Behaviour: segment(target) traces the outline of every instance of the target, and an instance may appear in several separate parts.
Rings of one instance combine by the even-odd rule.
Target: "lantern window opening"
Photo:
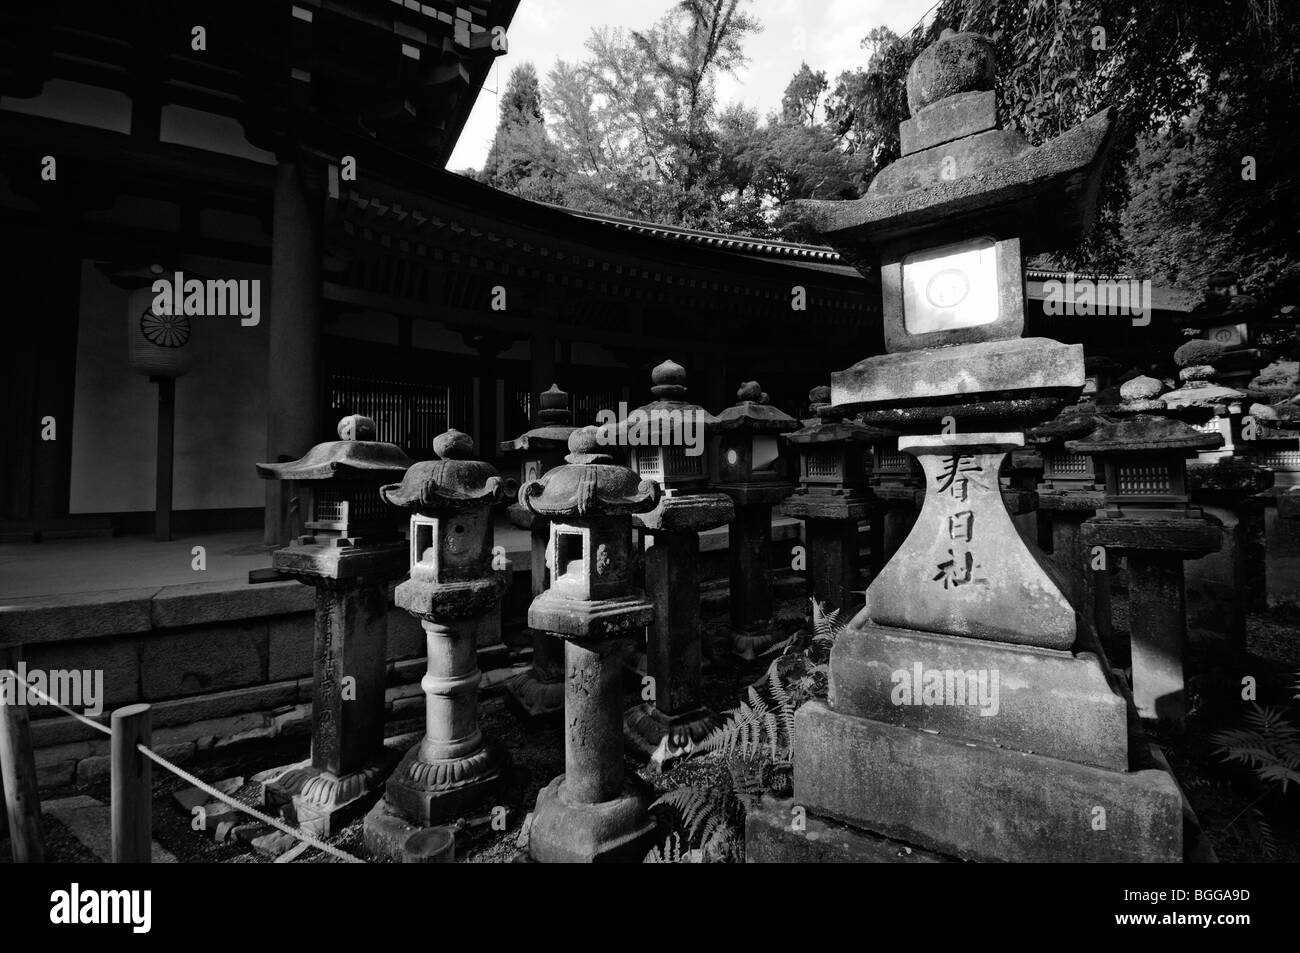
[[[421,565],[431,567],[436,567],[435,527],[435,521],[417,515],[411,518],[411,565]]]
[[[554,574],[557,582],[564,581],[581,582],[584,572],[584,542],[582,533],[558,530],[555,534],[554,559]]]

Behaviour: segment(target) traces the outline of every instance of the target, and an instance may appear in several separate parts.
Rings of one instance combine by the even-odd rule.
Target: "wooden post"
[[[42,863],[44,857],[34,757],[30,742],[26,704],[7,705],[3,699],[9,694],[6,682],[12,681],[15,695],[27,692],[10,669],[16,668],[21,655],[21,648],[0,648],[0,790],[5,806],[14,863]]]
[[[151,707],[146,704],[135,704],[118,709],[112,713],[111,775],[112,863],[147,863],[151,861],[152,762],[138,750],[138,745],[150,746],[151,740]]]
[[[175,379],[171,377],[156,378],[158,387],[158,423],[156,467],[155,541],[171,541],[172,534],[173,475],[175,402]]]

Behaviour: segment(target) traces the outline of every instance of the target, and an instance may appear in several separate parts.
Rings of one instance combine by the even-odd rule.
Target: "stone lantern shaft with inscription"
[[[685,368],[669,360],[652,369],[652,402],[632,412],[613,432],[602,431],[602,440],[634,445],[630,448],[631,465],[642,478],[656,481],[663,493],[655,509],[633,515],[633,525],[652,539],[644,558],[646,589],[656,608],[647,639],[646,670],[652,685],[650,699],[626,712],[624,724],[627,743],[636,754],[660,765],[690,750],[690,745],[703,739],[718,722],[718,716],[701,703],[701,680],[699,532],[729,523],[736,513],[730,496],[707,491],[706,441],[716,422],[703,408],[688,401]],[[629,428],[644,428],[654,441],[628,441]]]
[[[563,464],[569,438],[576,428],[570,426],[569,395],[553,386],[539,395],[534,427],[514,440],[503,442],[500,446],[501,453],[518,453],[521,461],[520,486],[536,480],[555,467]],[[563,673],[563,644],[541,632],[532,630],[533,657],[529,668],[512,677],[506,685],[507,698],[515,710],[528,718],[544,718],[556,716],[563,710],[564,688]],[[532,596],[537,597],[547,588],[549,580],[545,554],[549,536],[549,522],[515,501],[508,509],[513,525],[530,530],[530,569]]]
[[[729,605],[735,648],[743,657],[752,658],[774,640],[764,631],[770,622],[773,605],[771,570],[772,533],[771,528],[772,508],[795,490],[783,471],[778,436],[799,429],[799,422],[772,405],[758,383],[750,380],[738,388],[738,403],[721,411],[716,420],[721,437],[717,464],[718,480],[714,489],[732,498],[737,513],[729,525],[728,554],[730,570]]]
[[[660,500],[659,487],[600,451],[595,427],[573,433],[567,462],[520,488],[520,502],[549,522],[548,562],[551,570],[551,587],[533,600],[528,613],[529,626],[565,642],[565,772],[539,792],[529,839],[529,858],[541,862],[637,861],[643,858],[655,828],[646,811],[652,796],[642,781],[624,772],[623,727],[622,650],[629,639],[639,638],[654,616],[654,605],[634,587],[631,571],[631,514],[651,511]]]
[[[818,841],[820,851],[865,851],[888,860],[904,855],[897,841],[932,854],[984,861],[1178,860],[1182,857],[1182,800],[1177,786],[1129,732],[1129,699],[1068,598],[1061,574],[1015,526],[998,479],[1005,458],[1025,445],[1024,430],[1075,402],[1084,384],[1083,348],[1043,338],[1024,338],[1024,257],[1074,243],[1090,225],[1112,128],[1106,111],[1036,147],[998,121],[993,45],[980,34],[945,32],[912,63],[906,80],[910,118],[900,128],[903,156],[878,174],[862,200],[799,203],[797,210],[824,240],[862,268],[879,268],[887,352],[832,375],[832,402],[869,424],[902,431],[897,447],[917,458],[924,472],[925,500],[908,538],[868,587],[865,607],[836,639],[830,657],[828,703],[807,702],[796,712],[793,742],[795,803],[807,809],[806,832],[791,835],[787,817],[759,810],[747,819],[747,858],[809,858],[814,825],[827,816],[847,825]],[[1108,805],[1105,831],[1087,822],[1098,804]]]
[[[307,534],[273,554],[272,566],[316,588],[312,751],[310,761],[292,768],[264,786],[267,804],[283,808],[305,829],[331,835],[372,804],[397,757],[383,745],[387,651],[388,582],[407,570],[407,547],[398,530],[400,518],[380,497],[379,486],[403,475],[412,462],[396,445],[375,441],[376,427],[372,419],[354,415],[339,422],[340,440],[316,445],[299,461],[256,465],[262,478],[295,481]]]
[[[469,436],[451,429],[434,440],[434,450],[440,459],[413,464],[399,483],[382,487],[381,494],[390,504],[410,511],[410,578],[396,587],[395,604],[420,620],[427,639],[427,672],[421,683],[425,693],[426,731],[422,740],[407,752],[387,782],[385,800],[367,817],[366,838],[375,852],[400,857],[400,846],[391,835],[394,813],[414,829],[431,826],[491,796],[500,785],[508,760],[504,750],[480,731],[476,709],[480,676],[476,656],[478,622],[498,605],[510,581],[510,564],[494,564],[492,508],[500,496],[503,481],[491,464],[471,459],[475,448]]]

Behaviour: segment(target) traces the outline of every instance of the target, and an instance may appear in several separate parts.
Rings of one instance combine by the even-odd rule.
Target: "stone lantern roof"
[[[376,441],[377,429],[374,419],[358,415],[351,415],[342,419],[337,427],[341,440],[322,443],[313,447],[299,460],[281,463],[256,463],[258,475],[265,479],[319,481],[323,480],[358,481],[378,483],[400,478],[415,463],[395,444]]]
[[[784,439],[795,445],[852,442],[869,443],[898,436],[896,432],[863,424],[848,418],[847,412],[830,404],[831,388],[825,384],[810,389],[809,398],[813,418],[804,422],[803,428],[786,435]]]
[[[797,420],[770,404],[770,398],[756,381],[749,381],[741,385],[737,392],[738,403],[722,411],[717,417],[716,430],[743,429],[755,433],[785,433],[798,430],[800,425]]]
[[[1075,440],[1086,437],[1093,432],[1097,425],[1097,420],[1093,415],[1079,410],[1076,405],[1066,408],[1054,418],[1026,431],[1026,441],[1031,444],[1042,446],[1058,445],[1067,440]]]
[[[613,456],[599,451],[598,431],[594,426],[573,431],[569,439],[568,464],[550,470],[540,478],[521,487],[518,501],[535,514],[547,517],[586,517],[620,515],[646,512],[658,505],[660,490],[656,482],[641,479],[636,472],[614,462]]]
[[[433,448],[440,459],[415,463],[405,473],[401,482],[380,487],[380,494],[389,505],[423,512],[478,508],[495,503],[500,497],[502,480],[495,468],[485,462],[469,459],[476,449],[471,437],[452,428],[434,439]]]
[[[501,442],[498,448],[504,453],[520,450],[535,449],[548,449],[565,447],[571,434],[577,429],[570,424],[569,395],[553,383],[550,388],[538,396],[538,409],[534,416],[534,427],[515,439]]]
[[[1181,452],[1191,455],[1203,450],[1213,450],[1222,446],[1222,437],[1216,433],[1204,433],[1180,421],[1168,417],[1145,414],[1139,414],[1120,420],[1101,418],[1096,428],[1087,438],[1068,441],[1066,447],[1077,452],[1099,455],[1119,454],[1148,451],[1163,452]]]
[[[604,435],[607,439],[617,433],[620,444],[628,430],[636,427],[636,423],[631,419],[633,415],[645,415],[653,426],[656,419],[668,419],[664,416],[675,412],[682,417],[698,415],[702,421],[705,435],[712,434],[718,427],[718,420],[703,407],[687,399],[687,373],[684,367],[669,359],[654,367],[651,372],[651,391],[652,401],[629,412],[628,419],[606,426]]]
[[[859,267],[872,267],[880,246],[915,232],[919,227],[948,228],[968,223],[1014,222],[1027,255],[1072,243],[1090,228],[1113,125],[1113,110],[1103,110],[1054,139],[1034,147],[1018,131],[1003,128],[996,111],[994,51],[990,41],[978,33],[947,31],[915,59],[906,78],[910,118],[899,125],[902,156],[875,176],[864,198],[851,201],[802,200],[795,203],[796,213]]]

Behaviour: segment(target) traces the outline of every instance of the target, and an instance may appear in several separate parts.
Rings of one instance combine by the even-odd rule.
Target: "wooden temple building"
[[[757,378],[786,413],[805,415],[804,395],[836,368],[882,350],[877,279],[862,276],[828,248],[708,233],[576,212],[520,199],[447,171],[446,163],[496,57],[530,53],[508,49],[508,30],[519,0],[270,0],[221,4],[178,2],[9,4],[0,13],[0,264],[5,290],[0,479],[0,539],[150,530],[158,506],[178,532],[264,525],[267,543],[286,540],[290,523],[279,485],[258,480],[252,463],[298,458],[347,413],[376,418],[380,435],[417,459],[430,456],[433,437],[451,426],[470,432],[483,454],[527,428],[534,396],[555,382],[572,395],[575,423],[592,422],[598,409],[644,403],[650,367],[670,357],[688,368],[695,398],[714,413],[730,403],[740,382]],[[128,357],[141,323],[133,291],[177,272],[206,281],[259,283],[259,320],[203,313],[183,321],[184,375],[155,381]],[[1060,341],[1116,341],[1113,319],[1055,319],[1049,334]],[[1170,324],[1157,314],[1148,329],[1124,330],[1124,341],[1153,355],[1168,355]]]

